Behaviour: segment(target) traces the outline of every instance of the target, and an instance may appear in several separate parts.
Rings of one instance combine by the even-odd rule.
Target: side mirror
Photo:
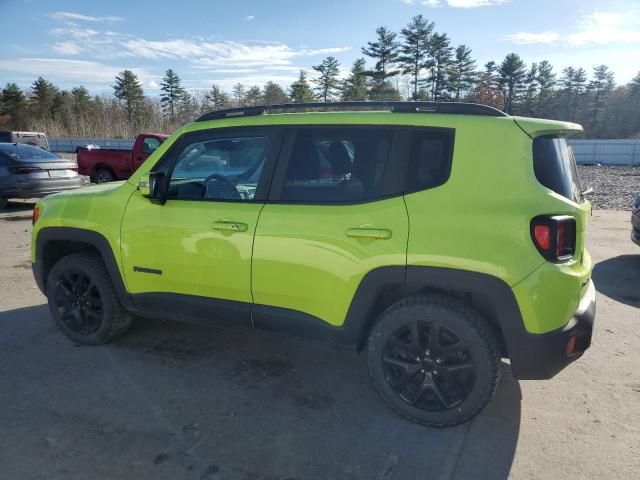
[[[165,172],[150,172],[147,177],[139,181],[138,188],[142,195],[150,199],[155,203],[164,204],[167,198],[166,177]]]

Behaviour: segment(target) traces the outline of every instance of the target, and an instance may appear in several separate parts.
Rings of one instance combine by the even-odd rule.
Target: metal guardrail
[[[606,165],[640,166],[640,140],[619,140],[615,139],[607,140],[573,139],[569,141],[573,148],[577,163],[582,164],[596,163]],[[49,138],[50,150],[56,152],[75,152],[77,147],[83,147],[89,144],[97,145],[103,148],[126,149],[132,149],[136,139],[102,139],[92,138],[88,139],[70,138]]]
[[[135,141],[135,139],[108,139],[86,138],[49,138],[49,147],[51,151],[58,152],[75,152],[77,147],[84,147],[90,144],[100,146],[101,148],[124,149],[132,149]]]
[[[640,139],[636,140],[620,139],[604,139],[600,140],[584,139],[572,139],[569,143],[572,145],[577,164],[589,164],[593,163],[605,165],[636,166],[640,166]]]

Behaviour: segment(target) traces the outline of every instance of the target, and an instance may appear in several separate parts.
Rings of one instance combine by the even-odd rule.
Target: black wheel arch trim
[[[123,306],[131,310],[135,309],[132,299],[127,291],[112,249],[107,239],[101,234],[95,231],[72,227],[44,227],[38,231],[36,239],[35,261],[32,265],[34,276],[39,289],[46,295],[46,279],[52,265],[47,265],[44,260],[44,256],[47,244],[53,241],[62,241],[83,243],[97,250],[102,258],[110,278]]]

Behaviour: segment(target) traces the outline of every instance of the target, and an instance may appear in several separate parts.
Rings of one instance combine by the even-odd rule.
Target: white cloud
[[[462,8],[472,8],[484,6],[488,6],[504,4],[509,2],[509,0],[446,0],[449,7],[453,7]]]
[[[152,81],[147,82],[146,87],[150,89],[154,90],[159,88],[159,84],[154,80],[150,80]]]
[[[42,76],[53,82],[63,84],[60,86],[81,84],[88,85],[98,85],[113,81],[116,75],[125,68],[121,67],[105,65],[94,61],[65,59],[41,58],[20,58],[9,60],[0,60],[0,70],[22,73],[35,77]],[[146,82],[156,77],[144,68],[128,68],[137,74],[142,81]]]
[[[589,45],[618,44],[631,44],[640,43],[640,18],[631,12],[624,14],[620,13],[595,11],[591,14],[584,17],[579,21],[579,27],[578,31],[567,36],[566,40],[566,44],[571,47],[577,47]]]
[[[78,21],[95,22],[103,22],[110,23],[123,21],[126,20],[122,17],[116,16],[91,16],[78,13],[72,12],[57,11],[49,15],[52,19],[74,22]]]
[[[75,39],[85,39],[90,38],[96,36],[99,32],[95,30],[87,28],[78,28],[74,27],[68,28],[63,28],[58,27],[49,31],[53,35],[60,36],[71,37]]]
[[[561,35],[553,31],[549,31],[537,33],[521,32],[504,36],[502,39],[517,44],[549,44],[561,41],[564,45],[573,48],[578,47],[604,45],[627,45],[640,44],[640,14],[636,11],[631,10],[624,13],[596,11],[579,19],[577,23],[577,28],[574,32]]]
[[[537,33],[523,32],[507,35],[502,39],[517,44],[526,44],[539,43],[548,44],[556,42],[560,36],[556,32],[550,31]]]
[[[247,21],[251,21],[255,19],[255,16],[253,15],[248,15],[244,17],[243,16],[243,20]]]
[[[81,46],[73,42],[57,42],[52,46],[52,50],[58,53],[66,55],[78,55],[83,51]]]
[[[504,4],[510,2],[510,0],[421,0],[421,5],[432,7],[438,7],[446,5],[455,8],[471,8]],[[411,5],[415,3],[415,0],[401,0],[403,3]]]

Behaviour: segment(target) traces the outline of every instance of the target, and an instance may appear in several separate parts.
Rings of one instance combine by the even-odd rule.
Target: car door
[[[277,128],[243,128],[233,129],[229,128],[186,134],[172,146],[154,169],[166,173],[168,197],[164,205],[153,203],[138,191],[134,192],[126,208],[121,231],[123,266],[127,287],[138,307],[146,311],[176,317],[198,317],[205,321],[217,315],[233,321],[249,323],[251,306],[250,271],[253,238],[259,214],[266,198],[281,137]]]
[[[384,266],[406,266],[408,219],[402,195],[405,169],[402,148],[407,132],[393,127],[342,126],[338,127],[308,126],[289,131],[275,174],[268,203],[263,207],[255,236],[252,270],[252,288],[254,300],[253,321],[256,327],[271,329],[304,328],[304,323],[313,328],[318,319],[331,326],[342,326],[357,288],[367,273]]]

